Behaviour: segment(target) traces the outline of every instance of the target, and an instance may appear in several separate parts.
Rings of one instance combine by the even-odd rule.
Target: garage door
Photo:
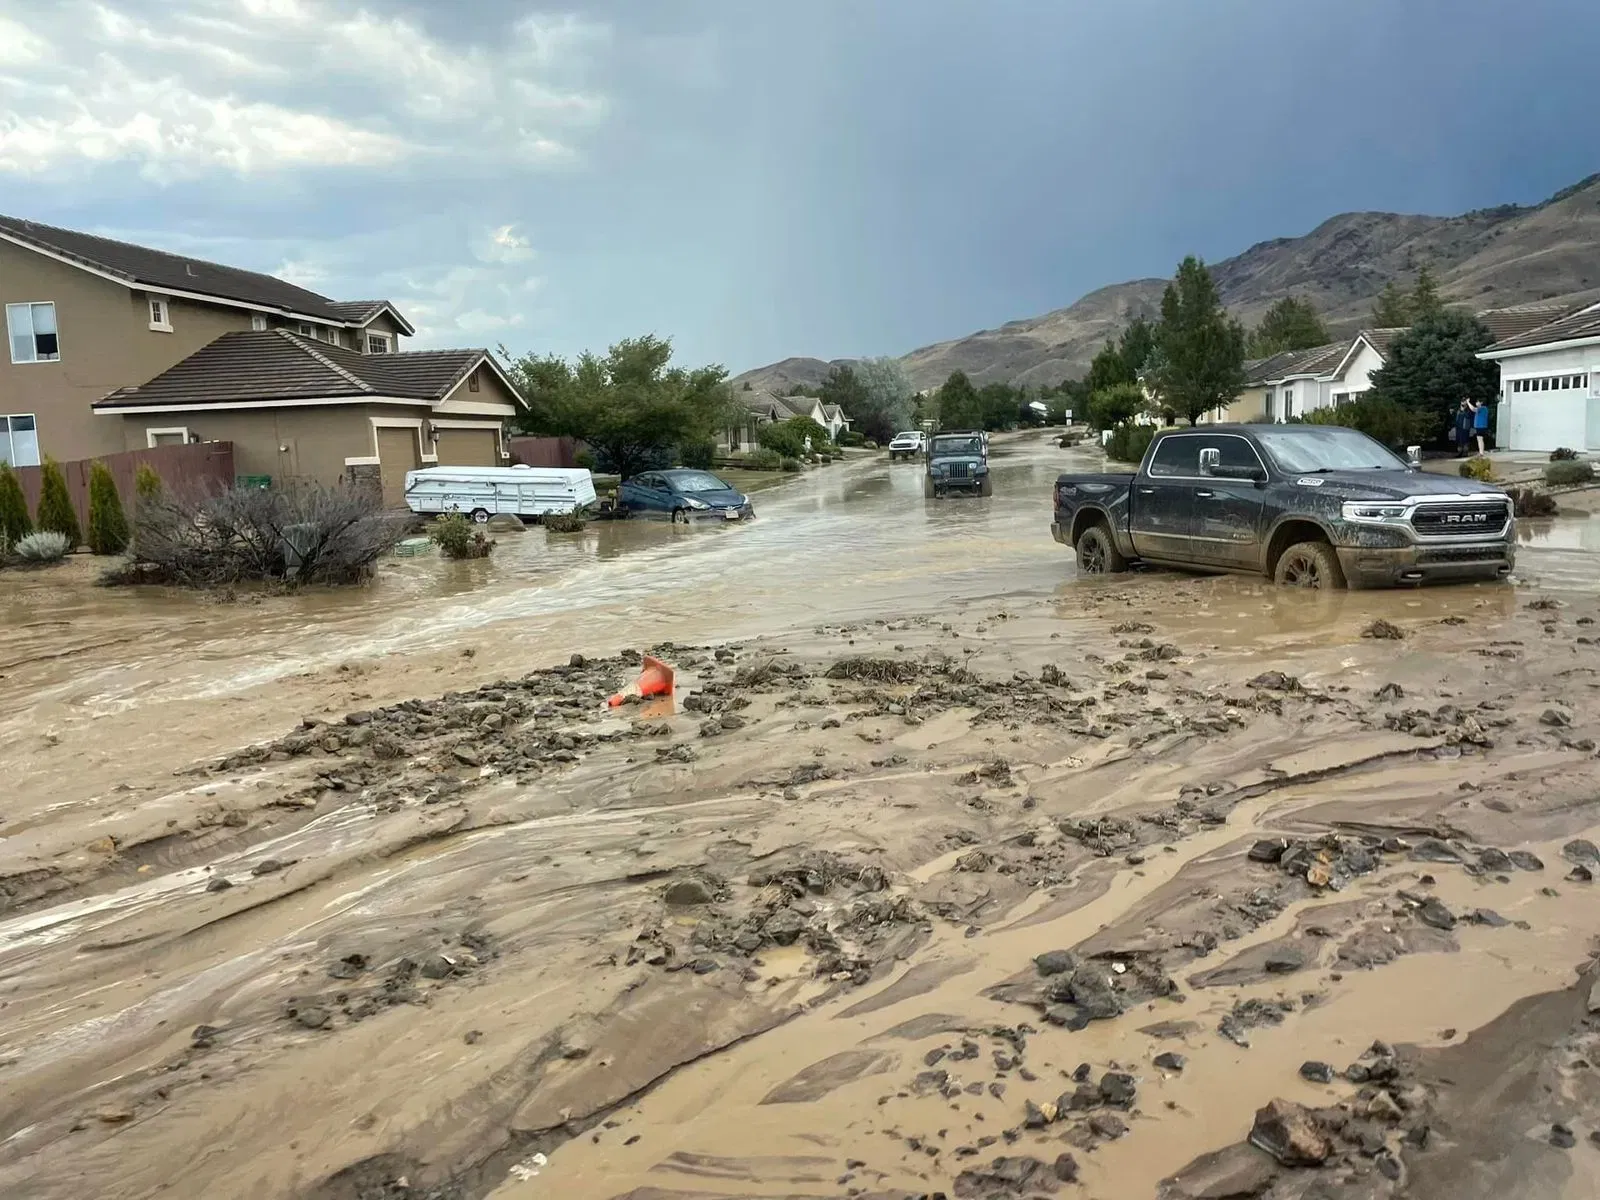
[[[499,460],[497,433],[492,429],[464,429],[445,428],[437,430],[438,466],[471,466],[494,467],[501,465]]]
[[[379,427],[376,432],[380,463],[383,499],[387,507],[405,507],[404,486],[406,472],[420,467],[416,430],[412,428],[399,428]]]

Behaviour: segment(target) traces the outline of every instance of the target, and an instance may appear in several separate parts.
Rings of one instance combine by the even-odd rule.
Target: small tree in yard
[[[1225,312],[1209,271],[1198,257],[1189,256],[1180,264],[1175,280],[1166,287],[1162,302],[1162,319],[1157,331],[1156,352],[1159,357],[1151,375],[1163,407],[1195,424],[1205,414],[1228,405],[1242,391],[1246,377],[1243,368],[1245,335],[1241,324]]]
[[[58,463],[47,457],[44,461],[41,474],[41,493],[36,523],[39,530],[59,533],[68,539],[69,550],[77,547],[82,541],[80,526],[69,495],[64,475]]]
[[[19,479],[9,463],[0,463],[0,547],[13,546],[34,529]]]
[[[97,460],[91,467],[89,495],[89,518],[88,543],[92,553],[99,555],[119,554],[126,549],[129,541],[128,524],[112,473],[104,463]]]
[[[1146,403],[1145,395],[1138,384],[1129,382],[1113,385],[1091,394],[1088,403],[1089,407],[1088,418],[1096,428],[1102,430],[1113,429],[1130,421],[1145,409]]]

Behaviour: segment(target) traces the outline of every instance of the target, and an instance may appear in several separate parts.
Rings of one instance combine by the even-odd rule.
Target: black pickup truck
[[[1074,548],[1081,573],[1124,571],[1131,559],[1203,571],[1261,573],[1283,585],[1319,588],[1368,587],[1505,577],[1514,564],[1515,523],[1510,499],[1503,491],[1470,479],[1424,472],[1359,432],[1331,425],[1207,425],[1158,434],[1135,474],[1062,474],[1055,483],[1053,536]]]

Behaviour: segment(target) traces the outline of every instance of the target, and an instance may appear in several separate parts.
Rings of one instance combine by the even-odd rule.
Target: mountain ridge
[[[1303,236],[1266,239],[1210,266],[1225,306],[1248,324],[1255,324],[1273,302],[1291,294],[1312,301],[1335,335],[1347,335],[1368,322],[1373,300],[1390,279],[1407,286],[1424,264],[1432,270],[1444,300],[1482,310],[1540,301],[1576,303],[1600,299],[1600,176],[1599,172],[1561,190],[1540,204],[1477,209],[1454,217],[1362,211],[1332,215]],[[1157,316],[1165,279],[1136,279],[1095,289],[1067,306],[912,350],[899,358],[917,389],[935,387],[956,370],[963,370],[979,385],[994,381],[1047,387],[1084,373],[1097,349],[1137,315]],[[736,375],[732,382],[784,393],[797,386],[817,387],[833,366],[858,360],[793,357]]]

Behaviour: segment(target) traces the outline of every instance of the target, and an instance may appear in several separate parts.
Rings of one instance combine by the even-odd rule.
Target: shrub
[[[781,460],[781,471],[788,473],[796,473],[802,471],[802,464],[799,459],[792,457],[786,457]]]
[[[61,561],[71,548],[67,536],[55,531],[38,531],[22,537],[15,543],[14,552],[17,557],[28,563],[41,564]]]
[[[575,467],[592,471],[596,469],[597,461],[593,452],[587,449],[576,451],[574,457]]]
[[[1512,501],[1515,515],[1520,518],[1551,517],[1557,513],[1557,503],[1553,496],[1530,487],[1517,487],[1508,489],[1508,494]]]
[[[135,473],[135,492],[136,504],[159,498],[163,491],[163,483],[158,473],[147,463],[141,463]]]
[[[447,557],[454,559],[473,559],[487,557],[495,544],[465,516],[457,511],[442,516],[436,520],[429,532],[429,537]]]
[[[58,532],[68,539],[69,548],[75,548],[81,543],[82,537],[76,513],[72,506],[64,476],[58,463],[47,457],[42,465],[41,491],[36,524],[40,530]]]
[[[1547,484],[1553,486],[1570,486],[1591,483],[1596,475],[1591,464],[1581,461],[1562,461],[1552,463],[1545,468],[1544,475]]]
[[[1485,482],[1492,480],[1494,476],[1493,465],[1487,457],[1481,456],[1475,456],[1461,463],[1459,469],[1459,474],[1463,477]]]
[[[1114,461],[1137,464],[1141,462],[1155,434],[1154,427],[1125,423],[1115,427],[1106,446],[1107,457]]]
[[[1579,452],[1574,449],[1566,447],[1559,447],[1550,453],[1549,458],[1549,462],[1574,461],[1580,458]]]
[[[578,513],[565,514],[559,513],[546,514],[542,519],[542,523],[547,530],[554,533],[571,533],[583,531],[586,527],[586,519]]]
[[[841,430],[835,440],[839,446],[856,448],[863,447],[866,441],[865,435],[857,431],[851,430]]]
[[[679,447],[679,460],[682,467],[704,470],[710,470],[714,464],[717,449],[715,441],[709,439],[684,444]]]
[[[1340,406],[1315,409],[1303,417],[1304,423],[1341,426],[1355,429],[1390,447],[1398,447],[1427,439],[1427,421],[1396,402],[1364,394],[1354,400]]]
[[[128,524],[111,470],[102,462],[97,460],[91,467],[89,494],[89,515],[88,544],[92,553],[99,555],[123,553],[129,540]]]
[[[11,546],[33,531],[33,525],[19,479],[9,463],[0,463],[0,542]]]
[[[810,438],[813,451],[828,443],[827,431],[810,418],[797,416],[784,421],[765,425],[759,430],[758,439],[762,447],[776,451],[783,456],[799,458],[806,453],[806,439]]]
[[[751,453],[746,460],[746,464],[750,469],[760,471],[776,471],[782,468],[783,456],[776,451],[764,447]]]
[[[410,515],[385,512],[379,498],[362,489],[306,486],[290,491],[237,487],[219,492],[164,493],[139,505],[128,565],[103,577],[106,584],[162,583],[201,588],[223,587],[241,582],[348,583],[364,581],[405,530]]]

